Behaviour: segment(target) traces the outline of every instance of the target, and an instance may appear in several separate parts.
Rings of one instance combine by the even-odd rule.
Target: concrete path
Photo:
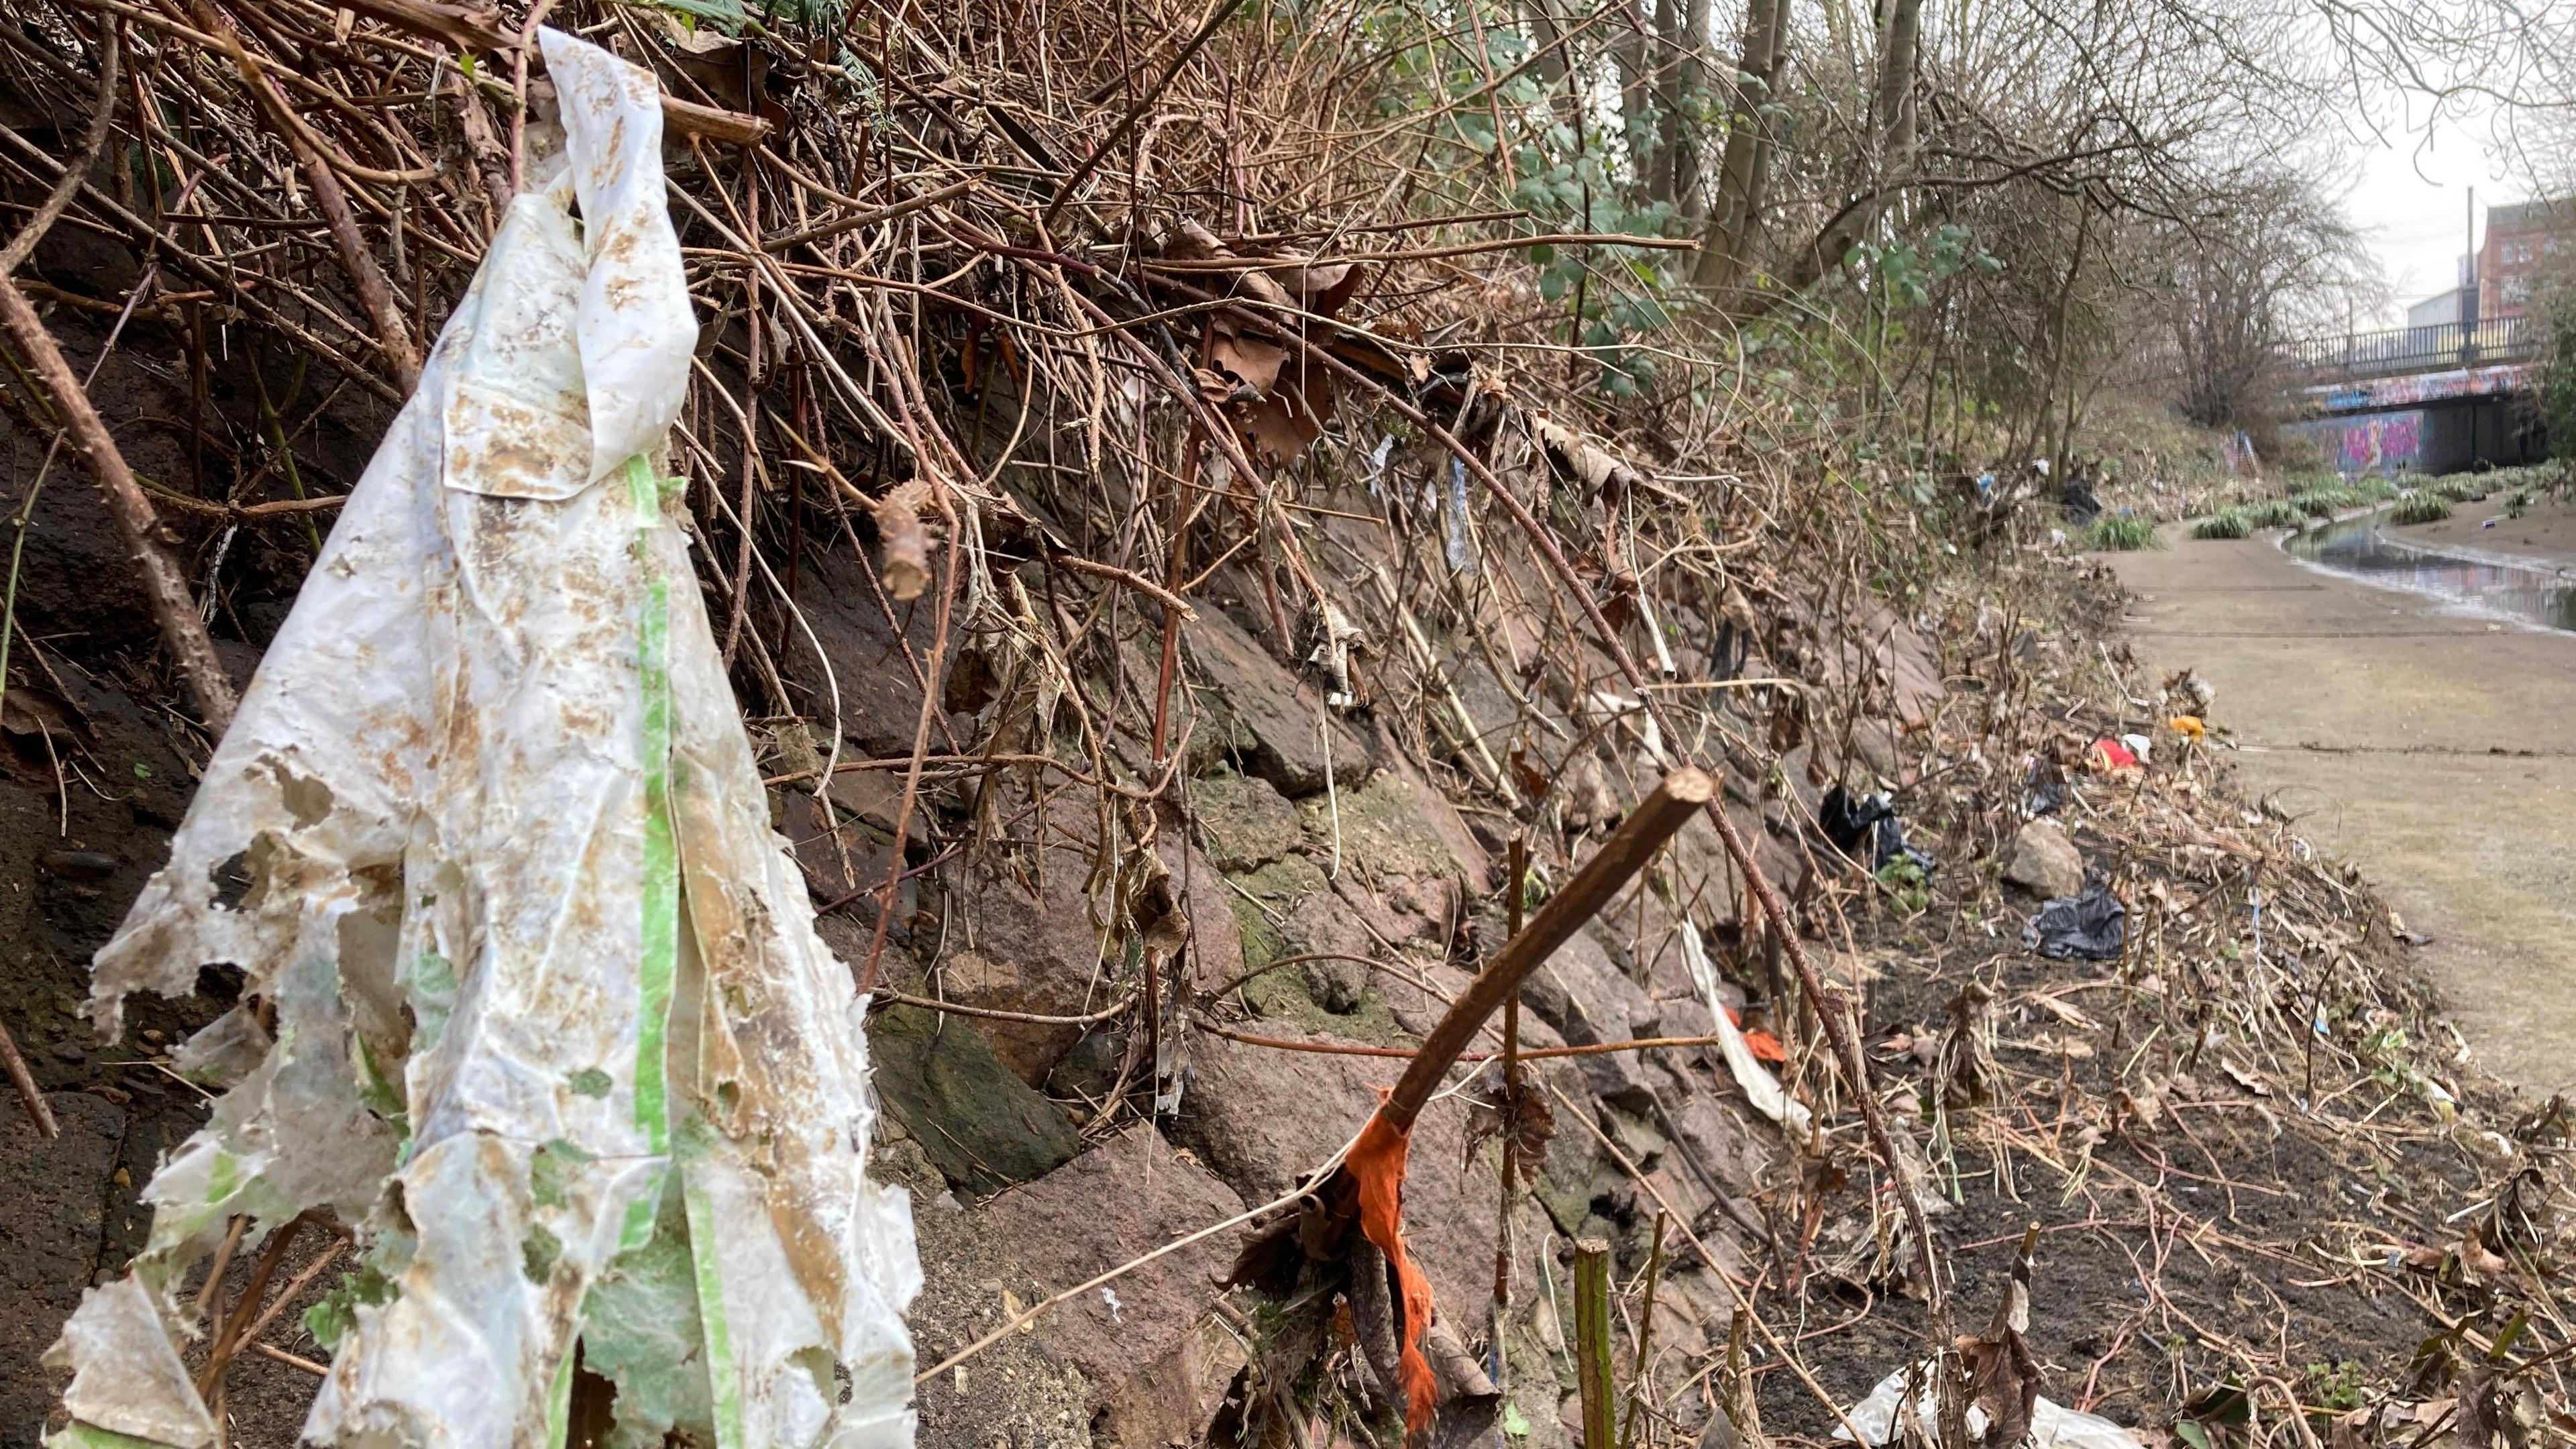
[[[2212,721],[2233,730],[2240,782],[2286,811],[2315,845],[2357,863],[2414,930],[2433,937],[2420,954],[2481,1061],[2535,1093],[2576,1088],[2576,786],[2576,635],[2500,623],[2447,609],[2439,601],[2324,573],[2292,561],[2269,538],[2200,542],[2169,528],[2170,549],[2111,556],[2118,575],[2134,594],[2130,631],[2139,655],[2164,672],[2192,666],[2217,689]]]

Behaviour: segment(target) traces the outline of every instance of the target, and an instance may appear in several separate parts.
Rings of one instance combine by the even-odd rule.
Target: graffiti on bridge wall
[[[2421,410],[2347,419],[2331,419],[2293,425],[2292,430],[2312,439],[2337,471],[2345,474],[2384,473],[2418,469],[2422,466],[2425,415]]]
[[[2533,390],[2538,370],[2529,363],[2449,370],[2401,375],[2350,384],[2339,384],[2307,388],[2304,393],[2313,405],[2324,412],[2346,412],[2467,397],[2497,396]]]

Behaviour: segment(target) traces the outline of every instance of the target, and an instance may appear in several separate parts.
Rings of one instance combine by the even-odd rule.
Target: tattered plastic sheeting
[[[1758,1058],[1727,1010],[1718,990],[1718,979],[1696,925],[1685,919],[1681,925],[1686,962],[1712,1015],[1713,1031],[1719,1038],[1720,1053],[1746,1097],[1757,1110],[1793,1134],[1806,1134],[1812,1120],[1808,1108],[1789,1096],[1781,1083]]]
[[[1930,1435],[1937,1420],[1936,1390],[1927,1364],[1892,1372],[1844,1416],[1851,1428],[1836,1427],[1832,1438],[1849,1443],[1855,1428],[1862,1437],[1861,1442],[1876,1449],[1900,1438],[1897,1421],[1909,1374],[1916,1380],[1915,1417]],[[2066,1408],[2041,1395],[2033,1407],[2028,1449],[2143,1449],[2143,1443],[2132,1431],[2099,1416]],[[1971,1436],[1982,1442],[1988,1422],[1984,1409],[1971,1403],[1965,1410],[1965,1426]]]
[[[78,1371],[67,1396],[76,1443],[96,1429],[196,1449],[214,1432],[177,1352],[195,1326],[177,1288],[241,1213],[263,1234],[310,1208],[359,1224],[363,1249],[306,1438],[326,1444],[500,1446],[562,1443],[574,1355],[616,1384],[617,1444],[659,1444],[674,1426],[710,1445],[898,1449],[911,1441],[910,1346],[900,1315],[920,1285],[907,1201],[863,1176],[872,1121],[861,998],[813,930],[802,881],[777,837],[675,520],[677,489],[651,465],[683,394],[695,331],[665,200],[654,80],[598,49],[548,29],[540,37],[562,108],[568,165],[517,201],[406,406],[349,501],[208,771],[172,854],[96,964],[93,1015],[114,1034],[128,993],[192,991],[202,963],[237,963],[275,1030],[247,1004],[192,1041],[184,1065],[231,1088],[147,1187],[154,1229],[129,1278],[87,1294],[54,1353]]]

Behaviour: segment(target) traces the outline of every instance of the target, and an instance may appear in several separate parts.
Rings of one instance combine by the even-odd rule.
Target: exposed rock
[[[899,1004],[871,1017],[868,1032],[876,1086],[887,1107],[951,1184],[978,1195],[1039,1178],[1075,1156],[1080,1144],[1061,1110],[1012,1073],[996,1055],[973,1019]]]
[[[2081,893],[2085,879],[2084,858],[2057,821],[2045,817],[2028,821],[2015,836],[2008,853],[2002,878],[2046,900],[2075,897]]]
[[[1194,1041],[1190,1086],[1170,1132],[1250,1204],[1279,1196],[1348,1141],[1403,1070],[1401,1060],[1283,1051],[1203,1036]],[[1468,1109],[1454,1098],[1432,1102],[1412,1132],[1405,1200],[1408,1241],[1434,1286],[1442,1317],[1462,1326],[1480,1321],[1490,1299],[1498,1191],[1491,1143],[1467,1154]],[[1535,1288],[1523,1264],[1515,1269],[1516,1299]],[[1265,1022],[1264,1033],[1290,1038],[1310,1035]],[[1535,1222],[1523,1221],[1523,1241],[1534,1241]]]
[[[1093,1449],[1164,1449],[1201,1443],[1236,1374],[1248,1361],[1242,1341],[1229,1327],[1209,1318],[1143,1370],[1102,1389],[1091,1421]]]
[[[937,983],[939,998],[981,1008],[1058,1016],[1084,1015],[1114,1003],[1128,988],[1108,975],[1112,963],[1073,964],[1091,948],[1086,944],[1068,952],[1050,937],[1073,934],[1060,912],[1057,921],[1034,925],[993,953],[968,949],[953,951],[941,961]],[[1084,1035],[1081,1024],[1039,1023],[983,1018],[977,1023],[998,1058],[1019,1078],[1033,1086],[1043,1083]],[[1070,904],[1070,926],[1085,922],[1078,900]],[[993,941],[992,932],[977,933]]]
[[[800,559],[804,577],[797,604],[830,660],[833,678],[839,686],[838,709],[804,631],[790,629],[781,673],[814,696],[802,711],[828,725],[836,711],[843,739],[875,758],[909,753],[915,738],[923,699],[917,669],[929,665],[935,612],[928,605],[890,608],[866,563],[842,548],[810,546]],[[954,748],[967,723],[963,717],[942,715],[932,721],[933,750]]]
[[[1589,932],[1579,932],[1530,975],[1522,987],[1522,1001],[1574,1046],[1631,1039],[1636,1021],[1659,1013],[1643,989],[1619,971]],[[1634,1053],[1619,1052],[1576,1058],[1586,1086],[1595,1095],[1633,1111],[1651,1111],[1652,1099],[1644,1069]]]
[[[1244,969],[1257,969],[1286,954],[1339,953],[1339,957],[1307,962],[1254,977],[1244,986],[1243,998],[1264,1017],[1292,1020],[1310,1029],[1387,1044],[1396,1041],[1395,1020],[1372,989],[1372,974],[1365,962],[1376,957],[1378,939],[1312,860],[1302,855],[1291,855],[1233,879],[1232,904],[1241,934]]]
[[[1103,1103],[1114,1088],[1126,1049],[1126,1034],[1110,1022],[1089,1029],[1058,1062],[1045,1083],[1047,1094],[1058,1099]]]
[[[1698,1089],[1685,1080],[1676,1054],[1667,1053],[1658,1065],[1657,1092],[1668,1114],[1657,1121],[1680,1152],[1716,1179],[1716,1187],[1734,1198],[1751,1198],[1769,1171],[1778,1130],[1768,1122],[1757,1119],[1728,1082],[1722,1100],[1714,1086],[1721,1068],[1705,1062],[1693,1064]]]
[[[954,872],[953,949],[940,961],[939,990],[966,1005],[1051,1016],[1077,1016],[1104,1009],[1133,986],[1120,977],[1124,942],[1100,925],[1111,913],[1111,886],[1092,880],[1098,825],[1095,814],[1068,801],[1048,808],[1043,826],[1019,845]],[[1193,982],[1210,986],[1241,974],[1244,954],[1231,893],[1214,865],[1166,825],[1156,843],[1167,907],[1180,913],[1171,935],[1187,942]],[[983,1024],[997,1054],[1027,1083],[1040,1084],[1085,1032],[1081,1024],[988,1021]]]
[[[1300,802],[1297,809],[1310,846],[1317,854],[1329,851],[1337,826],[1343,860],[1366,870],[1373,878],[1432,877],[1463,878],[1465,867],[1430,823],[1427,795],[1390,769],[1359,777],[1346,777],[1333,797],[1316,796]]]
[[[1204,837],[1208,858],[1222,871],[1252,870],[1291,853],[1303,844],[1304,838],[1296,809],[1267,779],[1220,772],[1192,781],[1188,787],[1191,812]]]
[[[870,892],[861,907],[872,924],[876,898],[888,875],[892,838],[890,823],[882,825],[838,806],[828,823],[809,790],[777,791],[777,822],[817,904],[827,904],[859,891]],[[912,917],[917,901],[917,883],[908,879],[898,885],[894,917],[898,927]],[[899,946],[905,934],[897,929],[892,938]]]
[[[1480,851],[1473,864],[1461,857],[1437,821],[1455,814],[1433,791],[1395,770],[1380,770],[1357,785],[1298,802],[1309,854],[1328,861],[1338,852],[1344,875],[1334,883],[1344,909],[1366,920],[1376,936],[1397,944],[1419,942],[1439,951],[1459,914],[1464,889],[1482,892],[1483,865]]]
[[[974,1006],[1043,1015],[1079,1015],[1115,1000],[1119,989],[1102,966],[1108,941],[1093,916],[1090,851],[1054,825],[1077,811],[1051,811],[1043,843],[960,868],[953,879],[953,948],[939,961],[937,987],[941,997]],[[1024,1082],[1040,1083],[1082,1034],[1078,1025],[988,1021],[983,1026],[996,1052]]]
[[[1034,1303],[1184,1235],[1241,1213],[1244,1204],[1227,1185],[1166,1142],[1152,1126],[1140,1123],[1103,1142],[1040,1181],[999,1197],[975,1213],[979,1229],[997,1244],[1013,1273],[1008,1285],[1024,1303]],[[1111,1441],[1145,1446],[1193,1439],[1225,1384],[1210,1368],[1198,1331],[1238,1246],[1232,1235],[1220,1235],[1156,1260],[1053,1311],[1036,1326],[1044,1353],[1079,1370],[1096,1389],[1094,1409],[1114,1403],[1126,1428]]]
[[[1364,964],[1344,958],[1307,960],[1301,967],[1309,995],[1327,1012],[1337,1015],[1349,1015],[1361,1009],[1368,981],[1368,970]]]
[[[1330,746],[1330,770],[1335,780],[1362,780],[1371,768],[1368,745],[1350,725],[1323,710],[1320,693],[1300,680],[1219,609],[1202,609],[1184,633],[1189,658],[1213,692],[1199,696],[1202,710],[1248,773],[1259,775],[1293,798],[1324,789],[1327,782],[1327,740]]]

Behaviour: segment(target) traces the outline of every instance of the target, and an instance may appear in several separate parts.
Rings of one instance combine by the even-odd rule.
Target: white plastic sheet
[[[2066,1408],[2041,1395],[2034,1407],[2027,1449],[2143,1449],[2142,1442],[2132,1431],[2099,1416]],[[1877,1449],[1897,1439],[1896,1415],[1904,1395],[1908,1370],[1900,1369],[1879,1382],[1868,1396],[1845,1416],[1871,1449]],[[1918,1382],[1917,1417],[1929,1432],[1937,1433],[1937,1404],[1928,1365],[1913,1371]],[[1982,1439],[1988,1419],[1981,1408],[1970,1404],[1965,1415],[1968,1433]],[[1838,1426],[1831,1437],[1849,1443],[1851,1432]]]
[[[111,1034],[130,992],[188,993],[204,963],[238,964],[275,1029],[244,1008],[205,1033],[188,1066],[232,1088],[146,1188],[154,1228],[130,1278],[88,1294],[54,1353],[77,1371],[67,1398],[78,1443],[96,1429],[196,1449],[213,1431],[176,1351],[193,1326],[177,1288],[240,1213],[261,1237],[311,1207],[361,1227],[360,1269],[340,1294],[335,1358],[304,1431],[324,1445],[544,1446],[563,1442],[573,1352],[616,1384],[617,1444],[658,1445],[674,1426],[723,1449],[901,1449],[911,1441],[911,1347],[900,1315],[920,1286],[907,1201],[863,1175],[872,1122],[861,998],[814,931],[802,880],[769,826],[766,800],[655,459],[685,389],[695,332],[660,170],[661,117],[652,77],[577,39],[540,31],[567,138],[561,171],[518,199],[405,407],[349,501],[208,770],[171,855],[95,965],[93,1016]]]
[[[1712,1031],[1719,1037],[1720,1053],[1752,1106],[1793,1134],[1804,1134],[1810,1126],[1811,1114],[1805,1106],[1789,1096],[1780,1082],[1756,1056],[1729,1014],[1719,994],[1717,976],[1696,926],[1685,918],[1681,925],[1686,961],[1712,1015]]]

